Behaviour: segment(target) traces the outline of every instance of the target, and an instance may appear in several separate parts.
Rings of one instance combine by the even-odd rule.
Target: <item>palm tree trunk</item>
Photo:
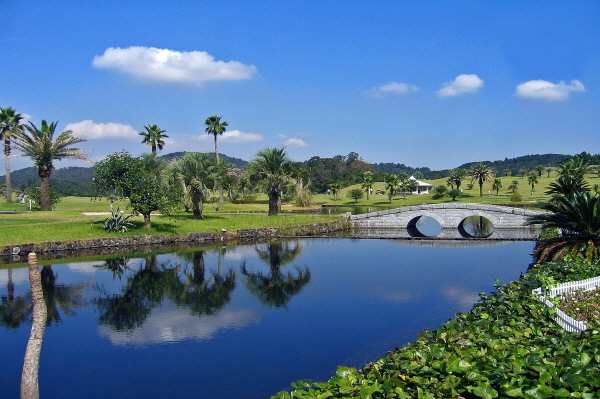
[[[6,171],[5,175],[6,191],[6,203],[11,205],[12,201],[12,196],[10,176],[10,139],[5,137],[5,147],[4,151],[5,155],[5,167]]]
[[[47,309],[44,299],[40,274],[36,255],[33,252],[28,255],[30,287],[33,305],[33,320],[32,327],[25,354],[22,374],[21,387],[21,399],[39,399],[39,385],[38,381],[39,363],[47,315]]]
[[[268,216],[277,216],[281,208],[281,198],[279,194],[277,189],[271,189],[268,194],[269,199],[269,203]]]
[[[50,197],[50,184],[49,179],[50,173],[41,173],[40,176],[40,207],[42,211],[51,211],[52,209]]]

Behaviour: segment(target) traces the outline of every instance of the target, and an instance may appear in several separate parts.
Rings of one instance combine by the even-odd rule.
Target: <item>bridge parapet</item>
[[[421,216],[428,216],[436,220],[443,229],[458,228],[464,219],[470,216],[480,216],[487,219],[497,228],[524,228],[528,216],[540,214],[544,212],[506,206],[483,204],[461,203],[443,203],[439,204],[421,204],[351,216],[354,227],[365,228],[403,228],[412,227]]]

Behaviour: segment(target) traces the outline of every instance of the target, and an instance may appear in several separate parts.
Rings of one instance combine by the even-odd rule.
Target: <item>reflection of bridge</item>
[[[466,218],[473,216],[479,216],[488,220],[493,226],[494,233],[492,238],[525,238],[523,237],[510,237],[518,231],[523,231],[531,240],[540,229],[525,225],[528,216],[539,214],[543,212],[505,206],[481,204],[461,203],[444,203],[442,204],[429,204],[417,205],[351,216],[350,218],[355,229],[374,229],[381,232],[388,231],[386,235],[393,234],[390,229],[396,230],[395,235],[401,232],[397,230],[406,231],[406,237],[416,236],[410,232],[417,227],[417,222],[423,217],[427,217],[436,221],[442,229],[437,238],[456,238],[464,236],[463,224]]]

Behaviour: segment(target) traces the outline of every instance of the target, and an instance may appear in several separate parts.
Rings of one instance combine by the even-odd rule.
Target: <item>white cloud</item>
[[[218,141],[220,142],[233,143],[240,144],[260,142],[264,140],[264,138],[262,135],[254,133],[248,133],[242,132],[238,130],[230,130],[232,131],[227,131],[221,135],[218,136]],[[213,142],[214,138],[212,134],[206,134],[197,136],[200,141],[209,141]]]
[[[113,69],[131,75],[135,78],[143,80],[170,83],[190,83],[200,87],[210,81],[251,79],[257,72],[255,65],[249,66],[237,61],[216,61],[213,56],[203,51],[182,52],[173,50],[150,47],[133,46],[126,48],[107,48],[103,55],[94,57],[92,64],[95,68],[102,68]]]
[[[307,147],[308,145],[305,141],[299,138],[292,138],[285,140],[283,144],[286,147]]]
[[[75,134],[90,140],[110,138],[118,138],[131,139],[138,138],[138,132],[130,125],[125,125],[117,123],[95,123],[91,120],[85,120],[81,122],[69,124],[66,126],[66,130],[71,130]]]
[[[419,91],[419,87],[411,84],[405,83],[400,83],[392,81],[388,84],[379,87],[372,90],[369,94],[371,97],[378,98],[393,94],[405,94]]]
[[[475,74],[462,74],[457,76],[454,81],[444,83],[444,87],[435,93],[440,97],[452,97],[462,95],[467,93],[471,93],[476,92],[484,85],[484,81]]]
[[[515,95],[521,98],[530,99],[541,99],[553,101],[563,101],[568,99],[570,92],[582,92],[586,91],[584,86],[579,80],[572,80],[570,84],[566,84],[563,80],[556,84],[543,80],[531,80],[517,86]]]

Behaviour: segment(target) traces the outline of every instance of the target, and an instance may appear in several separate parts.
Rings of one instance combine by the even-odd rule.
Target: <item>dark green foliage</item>
[[[519,170],[532,170],[541,165],[548,166],[546,165],[556,166],[572,156],[559,154],[546,154],[540,155],[537,154],[533,155],[528,155],[509,159],[505,158],[502,162],[501,160],[490,162],[488,161],[484,162],[486,165],[498,171],[510,170],[513,176],[517,175]],[[458,166],[461,168],[469,169],[476,161]]]
[[[340,367],[329,381],[322,383],[300,381],[291,385],[296,389],[291,392],[281,392],[273,398],[506,398],[514,397],[529,398],[593,398],[600,389],[600,334],[594,330],[581,334],[567,333],[553,321],[551,311],[530,293],[551,275],[558,282],[577,280],[600,274],[599,265],[570,258],[569,262],[561,261],[544,264],[533,268],[522,278],[504,286],[496,285],[497,291],[490,295],[480,294],[481,298],[470,313],[460,314],[442,325],[437,331],[425,331],[419,335],[417,341],[397,349],[362,369]]]
[[[448,191],[446,186],[444,185],[439,185],[434,188],[434,194],[432,197],[432,199],[438,199],[442,198],[446,195]]]
[[[40,209],[41,198],[41,194],[40,187],[36,185],[37,186],[31,186],[24,190],[25,195],[28,200],[25,201],[30,200],[34,201],[33,208]],[[50,205],[53,210],[61,200],[61,196],[54,188],[50,188]]]
[[[356,188],[349,191],[347,194],[348,197],[354,199],[355,203],[359,201],[358,200],[363,198],[364,192],[360,189]]]
[[[447,195],[451,197],[453,201],[462,196],[462,191],[459,189],[453,189],[447,191]]]
[[[541,261],[550,260],[562,257],[567,254],[584,254],[589,260],[597,260],[599,255],[600,239],[600,196],[591,194],[587,192],[576,192],[570,197],[556,196],[550,201],[543,201],[537,204],[540,208],[548,211],[548,213],[529,217],[528,224],[541,226],[546,229],[554,229],[558,232],[557,236],[542,239],[537,242],[534,255],[536,259]]]

